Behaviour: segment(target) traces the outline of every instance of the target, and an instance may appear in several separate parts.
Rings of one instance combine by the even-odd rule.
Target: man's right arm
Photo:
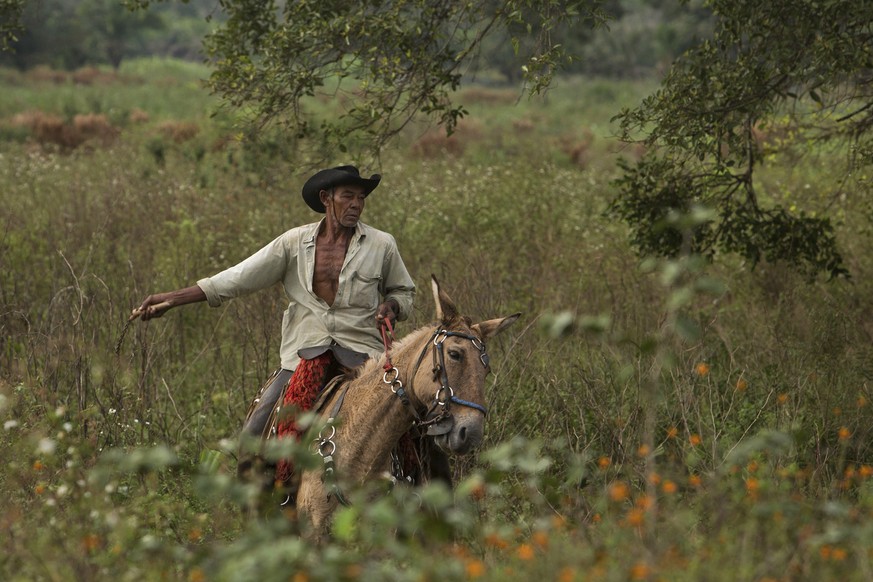
[[[281,280],[288,265],[286,242],[282,235],[242,262],[212,277],[201,279],[193,286],[169,292],[150,295],[143,301],[139,309],[143,320],[160,317],[173,307],[198,302],[207,301],[212,306],[218,306],[225,300],[265,288]]]
[[[269,287],[283,280],[288,269],[292,267],[291,255],[295,250],[294,231],[292,230],[277,238],[243,261],[211,277],[198,280],[197,284],[203,291],[210,306],[216,307],[230,299],[246,295]]]
[[[141,320],[148,320],[154,318],[158,318],[165,314],[168,310],[174,307],[191,303],[206,301],[207,297],[203,290],[199,286],[195,285],[190,287],[169,292],[150,295],[144,299],[139,309]]]

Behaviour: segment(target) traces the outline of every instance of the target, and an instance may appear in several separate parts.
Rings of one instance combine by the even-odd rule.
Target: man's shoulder
[[[294,227],[286,231],[280,235],[280,238],[296,240],[310,238],[314,237],[320,222],[316,222],[312,223]]]
[[[394,236],[389,233],[368,225],[362,222],[358,222],[361,229],[361,234],[373,241],[383,241],[391,244],[395,244]]]

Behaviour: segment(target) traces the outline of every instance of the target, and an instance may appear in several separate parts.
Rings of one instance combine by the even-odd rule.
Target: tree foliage
[[[22,29],[21,19],[24,10],[25,0],[0,0],[0,50],[8,50],[11,42],[17,40],[16,34]]]
[[[830,220],[763,203],[757,173],[763,161],[763,141],[776,116],[786,116],[791,133],[815,144],[836,143],[849,148],[848,167],[840,169],[840,188],[846,188],[859,165],[871,164],[873,107],[873,3],[850,0],[712,0],[708,3],[717,18],[713,37],[688,51],[670,70],[659,89],[636,109],[623,111],[619,117],[624,137],[631,141],[641,134],[652,152],[636,164],[626,164],[611,210],[631,225],[634,243],[645,253],[675,254],[684,246],[711,255],[719,251],[736,252],[752,260],[787,260],[809,276],[822,271],[833,277],[846,274]],[[700,202],[717,210],[714,218],[696,229],[691,239],[680,237],[665,218]]]
[[[453,102],[452,91],[459,87],[463,74],[490,35],[518,27],[535,41],[522,47],[516,35],[511,42],[517,50],[529,50],[523,72],[531,92],[543,90],[566,57],[564,48],[551,37],[554,30],[570,24],[601,22],[604,17],[596,0],[373,0],[361,3],[342,0],[301,0],[293,2],[250,0],[221,0],[221,6],[227,19],[205,42],[215,68],[208,84],[231,105],[250,111],[259,125],[278,121],[298,136],[314,137],[341,149],[360,148],[376,152],[417,114],[429,115],[451,132],[465,112],[463,105]],[[307,98],[319,96],[343,107],[337,117],[314,124],[306,109]]]

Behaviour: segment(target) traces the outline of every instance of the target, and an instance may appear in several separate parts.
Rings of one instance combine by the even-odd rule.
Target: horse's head
[[[473,324],[470,318],[460,315],[453,301],[440,287],[436,278],[432,276],[432,287],[436,306],[437,326],[420,356],[413,390],[417,399],[429,407],[423,423],[437,444],[447,452],[465,454],[480,444],[483,436],[486,411],[485,380],[490,370],[489,358],[485,346],[485,341],[516,321],[520,314]]]

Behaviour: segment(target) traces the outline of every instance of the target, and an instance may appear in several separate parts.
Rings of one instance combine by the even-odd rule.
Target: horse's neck
[[[351,381],[343,408],[338,418],[341,424],[336,437],[338,471],[348,480],[363,481],[376,472],[381,471],[390,452],[402,435],[411,428],[413,416],[407,405],[391,390],[391,386],[383,381],[383,371],[384,360],[368,363],[359,377]],[[397,345],[397,349],[392,354],[392,361],[399,371],[398,379],[406,386],[410,384],[418,356],[423,348],[426,330],[412,333]]]

